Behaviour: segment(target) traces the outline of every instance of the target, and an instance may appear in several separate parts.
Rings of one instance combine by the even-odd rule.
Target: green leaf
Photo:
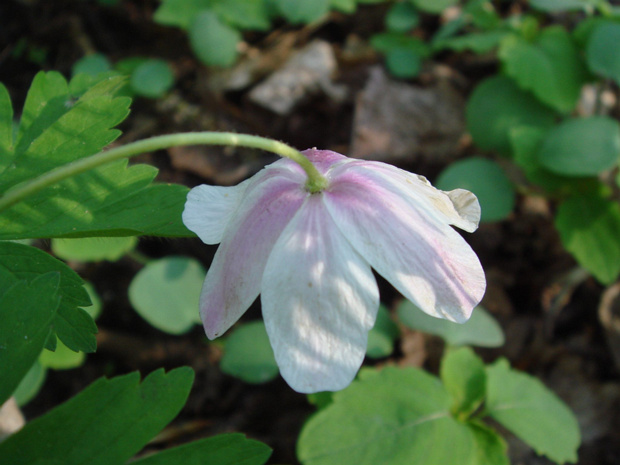
[[[203,63],[209,66],[227,67],[233,64],[237,57],[237,44],[241,41],[242,37],[238,30],[233,28],[221,21],[215,13],[210,10],[202,10],[195,18],[192,22],[188,32],[191,45],[194,52]]]
[[[121,97],[116,98],[112,96],[124,83],[124,77],[113,77],[100,82],[74,102],[64,78],[56,72],[38,73],[30,88],[24,108],[15,145],[11,164],[0,176],[0,192],[4,192],[10,187],[80,158],[96,153],[119,136],[121,131],[110,129],[125,119],[128,114],[130,99]]]
[[[13,111],[10,96],[5,86],[0,83],[0,175],[9,164],[12,157],[13,131]]]
[[[254,30],[267,31],[271,25],[268,4],[265,0],[219,0],[214,3],[213,8],[220,18],[229,24],[238,28]]]
[[[508,32],[500,30],[493,30],[476,33],[472,33],[460,36],[441,39],[433,42],[433,46],[434,50],[450,49],[459,52],[470,50],[475,53],[480,54],[488,52],[496,48]]]
[[[620,205],[616,202],[593,195],[581,195],[571,197],[560,205],[556,216],[555,225],[560,234],[561,240],[564,246],[575,258],[578,262],[604,284],[610,284],[614,282],[620,272]]]
[[[469,0],[464,7],[465,16],[478,28],[489,30],[495,30],[502,27],[502,17],[498,14],[494,5],[491,0]]]
[[[101,299],[92,283],[85,281],[84,286],[87,291],[92,304],[84,309],[95,321],[100,314],[102,309],[102,303]]]
[[[530,0],[530,5],[535,9],[546,12],[574,11],[583,9],[589,5],[593,5],[597,0]]]
[[[391,31],[398,32],[407,32],[414,28],[418,25],[420,19],[419,14],[415,7],[411,3],[405,2],[398,2],[393,5],[386,14],[385,19],[386,28]]]
[[[139,314],[154,327],[171,334],[181,334],[190,330],[196,323],[200,323],[199,308],[199,300],[202,286],[205,276],[205,270],[199,262],[191,258],[170,256],[162,259],[150,262],[135,276],[129,287],[129,298],[132,305]]]
[[[223,372],[236,377],[248,383],[265,383],[277,377],[279,371],[263,321],[255,321],[238,327],[226,340],[224,355],[221,360],[220,367]]]
[[[151,98],[159,98],[165,95],[170,89],[174,82],[174,76],[170,67],[166,61],[159,59],[149,59],[138,65],[131,75],[130,84],[136,95]]]
[[[421,462],[426,465],[473,464],[475,449],[474,439],[468,428],[454,419],[449,412],[450,398],[438,379],[421,370],[386,367],[382,371],[353,382],[347,389],[334,394],[333,402],[313,416],[303,427],[297,449],[299,460],[305,465],[371,465],[379,464],[402,465]]]
[[[72,76],[79,74],[85,74],[94,77],[100,74],[112,70],[112,65],[105,55],[97,53],[88,55],[75,62],[72,68]]]
[[[261,442],[247,438],[243,435],[238,433],[220,435],[195,441],[184,445],[168,449],[131,463],[138,465],[217,465],[261,465],[265,463],[271,454],[271,449]]]
[[[494,318],[490,315],[480,306],[475,308],[470,319],[464,325],[429,316],[419,309],[410,301],[404,300],[397,308],[397,313],[401,322],[410,328],[440,337],[452,346],[471,345],[483,347],[498,347],[504,344],[504,335],[501,328]]]
[[[280,13],[292,24],[306,24],[317,20],[329,12],[329,0],[275,0],[276,5]]]
[[[380,358],[389,356],[393,352],[395,340],[399,337],[400,333],[398,327],[394,322],[385,306],[380,305],[377,315],[376,321],[374,326],[369,333],[368,338],[368,343],[366,353],[369,358]]]
[[[385,53],[398,49],[408,49],[415,52],[424,58],[430,55],[430,51],[429,46],[419,39],[405,34],[393,32],[387,32],[373,35],[370,40],[371,45],[378,51]]]
[[[477,86],[468,100],[466,111],[467,126],[477,146],[483,150],[495,151],[505,155],[510,154],[511,149],[509,134],[514,127],[526,126],[544,129],[550,128],[554,124],[555,114],[550,108],[543,105],[529,93],[522,90],[509,78],[497,75],[487,79]]]
[[[30,422],[21,430],[0,444],[0,454],[5,462],[14,465],[51,464],[76,465],[123,465],[178,414],[188,396],[194,375],[190,368],[182,367],[165,374],[162,369],[153,372],[141,382],[138,372],[108,380],[103,378],[96,381],[78,395],[46,414]]]
[[[586,78],[586,71],[576,48],[569,33],[562,26],[551,26],[544,29],[535,41],[530,42],[516,35],[507,36],[500,45],[499,56],[504,66],[505,72],[514,79],[523,89],[532,91],[541,101],[562,112],[567,113],[572,111],[575,107]]]
[[[567,461],[575,463],[577,459],[576,452],[580,442],[580,435],[577,420],[567,406],[538,380],[526,374],[510,369],[508,362],[502,359],[487,368],[487,393],[486,410],[489,415],[532,447],[538,454],[545,455],[552,460],[562,464]]]
[[[511,465],[507,454],[507,444],[501,436],[491,428],[479,421],[469,421],[467,425],[474,436],[477,451],[475,465]]]
[[[538,158],[541,165],[553,172],[569,176],[583,176],[594,175],[611,168],[617,164],[620,154],[620,126],[616,120],[606,116],[593,116],[586,118],[575,118],[566,120],[551,130],[542,143]]]
[[[451,164],[440,174],[435,184],[437,188],[448,191],[458,188],[470,190],[477,196],[481,207],[481,221],[486,222],[498,221],[507,218],[514,208],[516,195],[514,187],[500,166],[494,161],[478,157],[472,157]]]
[[[47,369],[45,368],[36,360],[22,379],[12,395],[20,407],[25,405],[36,396],[42,387],[45,381],[47,373]]]
[[[482,403],[486,393],[486,376],[484,363],[468,346],[454,350],[448,350],[444,355],[441,362],[440,375],[442,381],[447,391],[452,398],[452,411],[457,415],[465,418],[479,407]]]
[[[406,79],[415,77],[421,72],[423,57],[415,50],[407,48],[397,48],[389,51],[386,55],[386,66],[392,75],[398,78]]]
[[[412,3],[418,8],[423,11],[429,13],[438,14],[442,13],[445,9],[458,3],[458,0],[408,0]]]
[[[34,279],[29,283],[25,281],[18,281],[3,292],[0,298],[0,327],[2,331],[0,335],[0,367],[2,367],[2,381],[0,385],[0,406],[6,401],[17,387],[37,358],[51,332],[51,325],[55,318],[60,299],[59,293],[60,275],[56,272],[49,272]]]
[[[183,29],[189,29],[191,24],[197,15],[202,11],[212,6],[213,0],[163,0],[153,17],[154,21],[160,24],[179,27]]]
[[[120,160],[68,179],[55,186],[45,189],[10,208],[0,215],[0,239],[106,236],[148,235],[165,236],[193,236],[182,223],[181,215],[189,188],[173,184],[150,184],[157,172],[156,168],[146,165],[127,166],[127,160]]]
[[[344,13],[353,14],[356,10],[357,4],[357,0],[330,0],[330,7],[335,9]]]
[[[83,352],[75,352],[66,347],[62,342],[58,342],[56,349],[53,352],[46,349],[42,351],[39,357],[39,361],[40,365],[46,368],[50,368],[56,370],[72,369],[81,366],[85,361],[86,357]]]
[[[54,254],[61,259],[69,261],[71,260],[76,261],[87,262],[104,260],[117,261],[129,251],[134,249],[138,241],[136,237],[96,237],[92,238],[66,239],[52,239],[51,248]]]
[[[51,272],[60,272],[60,292],[61,300],[53,325],[57,336],[73,351],[94,352],[96,348],[96,342],[95,335],[98,329],[89,314],[79,307],[85,307],[91,304],[88,294],[83,285],[82,279],[70,268],[47,253],[33,247],[11,242],[0,242],[0,287],[0,296],[13,283],[23,280],[31,282],[41,275]]]
[[[620,43],[620,24],[608,22],[598,25],[593,31],[587,44],[586,55],[588,64],[591,70],[604,77],[613,79],[616,83],[620,85],[620,55],[617,50],[612,44],[616,44]]]

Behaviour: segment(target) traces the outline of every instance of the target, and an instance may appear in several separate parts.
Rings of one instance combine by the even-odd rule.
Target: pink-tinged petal
[[[411,198],[404,197],[400,190],[395,191],[392,183],[387,183],[380,177],[367,175],[366,170],[349,169],[351,165],[347,165],[341,172],[335,173],[329,189],[323,193],[325,203],[334,221],[359,254],[379,273],[407,298],[428,314],[457,322],[465,322],[483,296],[486,284],[483,270],[477,256],[463,238],[447,224],[444,217],[430,212],[427,204],[416,205]]]
[[[237,186],[227,187],[200,185],[189,191],[182,216],[182,220],[186,227],[197,235],[205,244],[216,244],[221,242],[224,231],[237,209],[250,180],[246,180]]]
[[[329,150],[318,150],[315,148],[309,149],[302,152],[313,164],[321,174],[326,174],[330,168],[334,165],[341,162],[347,162],[352,160],[345,156]]]
[[[389,191],[401,197],[415,209],[425,209],[428,215],[434,216],[438,219],[468,232],[474,232],[478,227],[480,216],[480,207],[476,196],[472,193],[462,189],[458,189],[448,192],[437,189],[423,176],[417,175],[387,164],[379,162],[356,160],[346,166],[347,173],[358,173],[362,176],[369,178]]]
[[[368,334],[374,323],[379,303],[379,295],[376,281],[367,262],[356,252],[342,235],[325,209],[321,194],[310,196],[283,232],[273,249],[264,272],[261,295],[262,309],[267,330],[281,374],[290,386],[297,391],[305,393],[340,390],[353,380],[365,356]]]
[[[304,189],[305,177],[303,173],[283,159],[269,166],[250,179],[240,204],[225,230],[223,240],[217,251],[204,283],[200,299],[201,315],[207,336],[211,339],[218,337],[233,325],[249,307],[259,294],[262,275],[268,257],[278,237],[295,214],[308,194]]]

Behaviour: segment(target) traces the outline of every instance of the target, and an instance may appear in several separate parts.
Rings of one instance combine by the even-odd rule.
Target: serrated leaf
[[[181,334],[190,330],[195,324],[200,323],[199,308],[199,300],[202,286],[206,272],[200,263],[193,259],[185,257],[170,257],[150,262],[135,276],[129,287],[129,298],[132,305],[139,314],[154,327],[171,334]]]
[[[397,308],[397,313],[400,321],[407,326],[412,329],[439,336],[452,346],[470,345],[482,347],[497,347],[503,345],[504,341],[503,331],[495,319],[480,306],[475,308],[470,319],[464,325],[429,316],[409,301],[405,300]]]
[[[473,464],[475,449],[474,439],[468,428],[454,419],[449,412],[450,398],[438,379],[421,370],[387,367],[381,371],[353,382],[347,389],[334,394],[333,402],[313,416],[303,427],[297,447],[298,459],[305,465],[374,465],[380,463],[395,465],[418,463],[429,465],[462,464]]]
[[[469,348],[465,347],[454,350],[448,350],[444,355],[441,362],[440,373],[441,380],[452,399],[452,411],[458,416],[465,417],[471,413],[480,406],[484,399],[486,392],[486,376],[484,364],[480,358]]]
[[[86,358],[85,354],[82,352],[75,352],[66,347],[63,343],[59,341],[55,350],[56,351],[50,351],[44,348],[39,357],[39,361],[40,365],[46,368],[50,368],[56,370],[63,370],[76,368],[82,365]]]
[[[279,371],[263,321],[256,321],[242,325],[236,329],[226,340],[225,349],[220,366],[223,372],[236,377],[250,383],[264,383],[277,377]]]
[[[544,29],[538,38],[531,43],[519,36],[515,35],[507,36],[501,43],[498,54],[504,66],[505,72],[514,79],[523,89],[532,91],[541,101],[561,112],[567,113],[573,110],[580,95],[581,88],[586,78],[586,71],[576,48],[569,33],[560,26],[551,26]]]
[[[275,0],[276,6],[285,19],[292,24],[306,24],[317,20],[327,13],[329,9],[329,0]]]
[[[567,462],[575,463],[577,459],[576,452],[580,442],[579,428],[575,417],[566,405],[537,379],[526,374],[511,369],[506,360],[500,360],[487,368],[487,390],[486,411],[493,418],[511,431],[534,449],[538,454],[545,455],[552,460],[561,463]]]
[[[11,242],[0,242],[0,287],[0,295],[4,292],[15,282],[24,280],[30,282],[41,275],[51,272],[60,272],[60,287],[59,294],[62,298],[53,323],[54,329],[58,337],[70,348],[75,351],[92,352],[96,349],[95,335],[98,329],[92,319],[81,307],[90,306],[90,300],[87,292],[83,286],[83,281],[72,269],[50,255],[33,247]]]
[[[193,371],[186,366],[166,373],[161,369],[151,373],[140,384],[140,376],[137,372],[111,379],[101,378],[73,398],[40,417],[30,422],[21,430],[0,444],[0,456],[12,465],[51,464],[76,465],[122,465],[138,451],[178,414],[188,396],[194,377]]]
[[[124,120],[128,114],[130,99],[122,97],[113,97],[114,92],[124,85],[124,78],[117,76],[101,81],[75,101],[69,92],[68,85],[62,76],[54,72],[36,74],[28,94],[22,116],[11,162],[0,178],[0,192],[5,192],[12,186],[75,160],[96,153],[119,136],[121,131],[110,129]]]
[[[394,347],[394,343],[400,334],[398,327],[392,319],[387,309],[382,305],[380,305],[374,326],[369,333],[366,354],[369,358],[380,358],[389,356],[393,351]]]
[[[596,175],[615,166],[618,162],[620,154],[620,126],[616,120],[606,116],[594,116],[586,118],[567,119],[552,129],[545,138],[538,154],[539,163],[552,172],[568,176],[581,176]]]
[[[220,435],[195,441],[181,446],[170,448],[131,463],[138,465],[218,465],[263,465],[271,454],[271,449],[261,442],[247,438],[243,435],[238,433]]]
[[[477,146],[483,150],[497,151],[501,154],[506,155],[511,153],[511,148],[509,135],[511,130],[516,127],[525,126],[543,129],[551,128],[555,119],[555,113],[549,108],[542,104],[529,93],[522,90],[509,78],[498,75],[487,79],[477,86],[468,100],[466,111],[467,126]]]
[[[559,233],[563,245],[575,258],[578,262],[604,284],[612,284],[620,272],[620,205],[616,202],[593,195],[580,195],[569,198],[560,205],[556,216],[555,225]]]
[[[201,61],[207,65],[211,66],[226,67],[232,65],[236,59],[238,54],[237,45],[241,40],[241,35],[238,30],[233,28],[220,20],[216,14],[210,10],[203,10],[194,18],[188,31],[191,45],[194,52]]]
[[[481,209],[481,222],[487,222],[498,221],[507,218],[514,208],[516,197],[515,189],[502,168],[494,161],[478,157],[472,157],[450,164],[445,170],[441,172],[435,184],[437,188],[447,191],[459,188],[465,189],[474,193],[478,199]]]
[[[8,209],[0,215],[0,239],[147,235],[172,236],[193,236],[182,223],[181,215],[189,188],[173,184],[150,184],[157,172],[156,168],[146,165],[127,166],[127,160],[120,160],[65,180],[57,185],[43,190]]]
[[[2,373],[2,381],[0,385],[0,406],[9,398],[36,360],[52,330],[52,326],[60,301],[59,289],[60,283],[60,274],[56,272],[50,272],[41,275],[29,282],[24,280],[18,281],[11,285],[0,294],[0,327],[2,331],[0,335],[0,365]]]

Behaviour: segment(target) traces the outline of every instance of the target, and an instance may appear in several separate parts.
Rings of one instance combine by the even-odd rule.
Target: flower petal
[[[405,197],[401,189],[394,189],[395,182],[386,182],[382,176],[369,175],[367,170],[353,169],[349,163],[345,169],[334,173],[330,187],[324,194],[325,203],[331,215],[343,234],[370,265],[406,297],[430,315],[458,322],[465,322],[482,297],[486,286],[484,272],[476,255],[463,238],[447,224],[445,210],[438,213],[429,209],[433,201],[425,200],[416,205],[414,195]],[[425,190],[416,191],[416,196],[422,196]]]
[[[189,191],[182,216],[183,222],[188,229],[195,233],[205,244],[216,244],[221,242],[226,227],[237,209],[250,180],[247,180],[236,186],[228,187],[200,185]]]
[[[218,337],[237,321],[257,297],[260,291],[260,285],[265,265],[275,242],[308,195],[304,189],[305,177],[302,171],[296,168],[292,162],[281,160],[269,166],[250,179],[242,199],[224,233],[224,237],[205,279],[200,299],[201,314],[207,336],[211,339]]]
[[[365,356],[368,334],[374,323],[379,304],[379,294],[376,281],[367,262],[354,250],[337,228],[322,202],[322,194],[310,196],[283,232],[273,249],[264,272],[261,295],[262,309],[267,330],[281,374],[292,388],[303,393],[343,389],[353,380]]]
[[[358,172],[363,176],[372,178],[386,189],[400,196],[416,209],[426,208],[427,214],[441,218],[446,222],[468,232],[472,232],[477,229],[480,218],[480,207],[476,196],[472,193],[462,189],[458,189],[448,192],[437,189],[423,176],[417,175],[381,162],[356,160],[346,166],[346,170],[350,172]]]

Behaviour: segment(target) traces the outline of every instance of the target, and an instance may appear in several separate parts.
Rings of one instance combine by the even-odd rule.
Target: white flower
[[[483,270],[477,257],[465,240],[450,225],[472,232],[477,228],[480,215],[479,203],[472,193],[461,189],[445,192],[436,189],[424,178],[383,163],[348,158],[335,152],[312,149],[303,152],[327,180],[329,185],[320,192],[311,194],[305,189],[307,174],[295,163],[286,159],[278,160],[236,187],[198,186],[190,191],[183,215],[184,224],[208,244],[221,243],[206,277],[200,301],[201,313],[207,336],[212,339],[221,335],[237,321],[260,294],[265,324],[281,374],[293,389],[306,393],[342,389],[352,381],[364,359],[368,334],[374,323],[379,304],[379,292],[371,267],[386,279],[404,296],[430,315],[458,322],[466,321],[483,296],[486,284]]]

